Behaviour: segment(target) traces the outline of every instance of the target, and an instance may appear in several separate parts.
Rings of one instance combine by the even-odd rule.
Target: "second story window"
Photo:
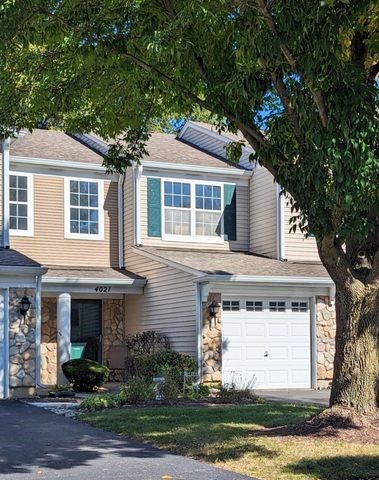
[[[9,179],[9,223],[11,234],[23,236],[29,236],[33,235],[33,180],[31,175],[25,174],[10,174]]]
[[[222,219],[223,189],[222,184],[215,184],[199,182],[192,180],[182,182],[173,180],[165,180],[163,183],[163,204],[164,208],[163,215],[163,237],[175,240],[201,241],[218,242],[222,241]]]
[[[67,238],[87,238],[100,239],[102,236],[102,183],[95,180],[73,179],[66,179],[65,189],[66,203],[66,219],[65,232]]]

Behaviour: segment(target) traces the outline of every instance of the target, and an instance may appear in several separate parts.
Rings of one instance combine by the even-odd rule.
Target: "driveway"
[[[272,401],[292,403],[301,403],[316,404],[324,406],[329,406],[330,390],[323,390],[301,389],[281,389],[279,390],[255,390],[255,393],[259,396],[267,400]]]
[[[225,471],[191,459],[171,454],[142,443],[91,427],[83,423],[16,401],[0,401],[0,479],[5,480],[59,479],[76,480],[189,480],[239,480],[251,478]]]

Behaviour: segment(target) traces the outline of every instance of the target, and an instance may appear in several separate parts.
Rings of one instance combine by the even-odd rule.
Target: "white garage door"
[[[310,388],[311,384],[310,318],[308,299],[276,298],[223,298],[222,320],[223,324],[223,342],[222,373],[223,383],[234,383],[240,386],[254,381],[254,388],[268,389],[283,388]]]

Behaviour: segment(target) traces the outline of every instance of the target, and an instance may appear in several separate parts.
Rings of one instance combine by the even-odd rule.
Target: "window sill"
[[[104,236],[100,235],[88,234],[66,234],[64,238],[68,240],[81,240],[102,241],[104,240]]]
[[[163,241],[176,242],[186,243],[203,244],[201,243],[220,245],[224,244],[224,239],[221,237],[216,238],[212,237],[195,237],[175,235],[165,235],[161,237],[162,242]]]
[[[16,230],[10,230],[9,232],[10,236],[15,237],[32,237],[34,236],[34,232],[29,230],[28,231]]]

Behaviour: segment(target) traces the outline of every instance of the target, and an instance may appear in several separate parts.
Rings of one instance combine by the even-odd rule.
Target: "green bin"
[[[86,343],[72,343],[71,346],[71,350],[70,359],[79,359],[83,357],[83,353],[86,345]]]

